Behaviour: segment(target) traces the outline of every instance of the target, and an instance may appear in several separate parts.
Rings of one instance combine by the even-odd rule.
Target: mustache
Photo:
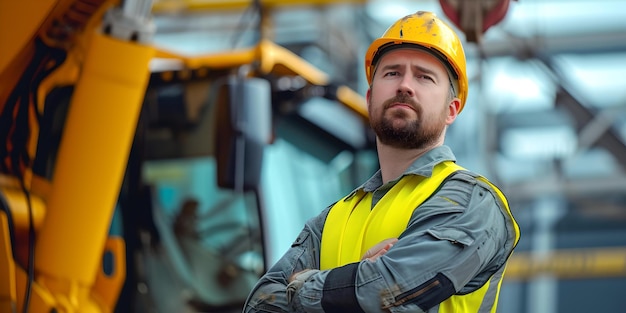
[[[401,103],[410,105],[414,110],[419,111],[419,107],[416,101],[412,98],[404,93],[400,93],[393,97],[385,101],[384,100],[383,106],[384,110],[389,108],[393,105],[397,103]]]

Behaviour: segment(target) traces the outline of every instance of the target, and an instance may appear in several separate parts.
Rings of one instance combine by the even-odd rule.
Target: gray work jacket
[[[319,271],[320,250],[323,227],[330,207],[308,221],[290,248],[260,280],[250,293],[244,308],[245,312],[438,312],[438,304],[453,294],[464,294],[475,290],[486,283],[495,274],[501,272],[516,243],[516,233],[511,217],[507,215],[503,204],[489,185],[477,179],[477,175],[466,171],[460,171],[449,176],[435,193],[414,211],[407,227],[397,242],[389,251],[374,262],[363,261],[328,270]],[[428,152],[414,162],[403,175],[419,175],[430,177],[435,165],[446,160],[456,161],[452,152],[447,146],[440,146]],[[379,171],[354,191],[361,189],[373,193],[372,207],[401,178],[383,185],[381,175]],[[305,274],[297,287],[287,294],[287,280],[291,275],[305,269],[316,269]],[[420,287],[432,285],[436,279],[440,294],[415,292]]]

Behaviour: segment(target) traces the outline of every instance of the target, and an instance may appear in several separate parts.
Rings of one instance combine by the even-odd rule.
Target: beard
[[[404,94],[400,94],[383,102],[382,111],[378,116],[370,116],[370,124],[378,139],[381,143],[395,148],[406,149],[421,149],[426,148],[434,144],[440,137],[446,126],[445,122],[446,116],[445,111],[433,120],[424,120],[421,107],[411,98]],[[409,105],[416,111],[417,118],[411,120],[404,110],[390,113],[389,108],[396,103],[404,103]],[[397,120],[402,118],[402,122]]]

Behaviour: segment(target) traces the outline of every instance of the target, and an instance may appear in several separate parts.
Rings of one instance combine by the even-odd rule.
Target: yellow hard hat
[[[371,85],[377,62],[380,56],[389,49],[397,48],[405,46],[417,46],[428,51],[440,59],[452,75],[451,80],[455,86],[455,92],[461,103],[459,109],[460,114],[465,104],[468,91],[468,84],[465,55],[461,41],[453,29],[446,23],[430,12],[419,11],[413,14],[403,17],[390,26],[381,37],[373,41],[365,54],[365,69],[368,82]]]

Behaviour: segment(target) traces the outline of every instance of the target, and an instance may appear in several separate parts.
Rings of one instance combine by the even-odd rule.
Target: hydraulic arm
[[[3,185],[4,214],[0,214],[0,235],[2,247],[2,276],[10,279],[0,287],[0,307],[3,312],[27,311],[38,312],[112,312],[124,278],[124,245],[120,238],[106,238],[123,177],[149,75],[149,63],[155,51],[149,44],[154,28],[149,17],[151,6],[150,1],[125,1],[123,8],[111,7],[98,25],[85,25],[84,33],[77,36],[75,41],[65,41],[68,54],[83,58],[73,66],[78,70],[64,128],[63,138],[59,146],[53,176],[47,189],[45,205],[33,205],[40,196],[31,192],[31,172],[28,159],[11,162],[18,145],[8,140],[5,171],[12,173],[17,183]],[[23,234],[22,229],[30,229],[30,237],[36,232],[37,241],[31,238],[25,263],[14,257],[10,244]],[[35,92],[16,105],[16,111],[20,111],[19,105],[27,106],[27,112],[36,115],[39,108],[30,106],[28,100],[38,97]],[[6,197],[24,190],[27,205],[17,205],[19,197]],[[31,222],[15,223],[13,216],[31,216]],[[3,58],[4,69],[18,67],[5,61],[12,57],[8,55]],[[14,118],[14,126],[7,131],[15,132],[20,126]],[[105,271],[103,265],[105,256],[111,270]],[[71,5],[93,5],[93,2],[76,2]],[[45,216],[42,221],[32,223],[33,217]],[[12,213],[18,209],[30,211],[27,213]],[[12,105],[10,95],[4,106]],[[6,72],[2,72],[2,78],[10,76]],[[27,40],[23,50],[28,51]]]

